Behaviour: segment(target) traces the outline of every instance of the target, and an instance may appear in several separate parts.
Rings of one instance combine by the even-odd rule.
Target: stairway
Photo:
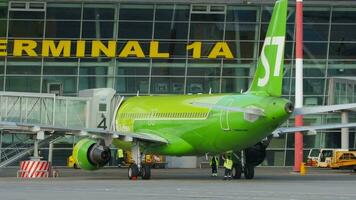
[[[34,146],[28,146],[28,145],[25,140],[20,142],[16,143],[15,143],[3,149],[1,153],[0,168],[3,168],[20,159],[27,155],[31,155],[31,154],[34,150]],[[59,140],[64,136],[60,134],[54,134],[47,137],[43,140],[39,141],[38,145],[39,147],[50,144],[48,143],[50,142],[55,142]],[[27,140],[28,141],[31,139]]]

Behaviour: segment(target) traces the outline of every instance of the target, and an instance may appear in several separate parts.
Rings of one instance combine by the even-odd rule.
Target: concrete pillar
[[[342,128],[341,131],[341,148],[344,149],[349,149],[349,128]],[[349,118],[348,115],[348,111],[345,111],[345,110],[341,112],[341,123],[348,123],[349,120],[347,119]]]
[[[35,159],[39,157],[38,150],[39,150],[38,146],[39,140],[37,139],[35,139],[34,144],[34,151],[33,158],[35,158]]]
[[[0,162],[2,161],[1,157],[2,159],[2,150],[3,136],[3,131],[0,131]]]
[[[48,162],[52,163],[53,157],[53,144],[54,146],[53,142],[50,142],[49,145]]]
[[[33,157],[30,159],[35,160],[39,160],[42,158],[39,155],[39,141],[44,139],[45,138],[45,134],[44,131],[40,131],[42,130],[38,131],[36,135],[34,135],[34,150]]]
[[[115,88],[114,78],[111,78],[115,76],[115,70],[116,64],[115,59],[112,59],[112,61],[108,62],[107,74],[108,76],[106,84],[106,87],[111,88]]]

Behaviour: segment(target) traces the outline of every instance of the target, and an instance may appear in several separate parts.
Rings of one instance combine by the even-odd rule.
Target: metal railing
[[[13,149],[15,149],[14,153],[9,154],[9,151],[7,155],[6,152],[7,151],[3,151],[2,153],[2,157],[5,159],[0,162],[0,168],[1,168],[5,167],[18,160],[22,158],[27,155],[29,155],[33,152],[35,147],[32,144],[32,146],[24,148],[25,147],[19,147],[17,146]],[[58,134],[53,135],[49,136],[43,140],[41,140],[38,144],[39,147],[49,144],[49,142],[55,142],[63,138],[63,136]],[[12,149],[11,149],[9,150],[14,150]]]
[[[31,144],[33,140],[29,138],[27,138],[27,139],[13,143],[10,145],[2,148],[0,154],[0,162],[7,160],[11,157],[21,152],[22,148],[23,149],[29,148],[32,144]]]

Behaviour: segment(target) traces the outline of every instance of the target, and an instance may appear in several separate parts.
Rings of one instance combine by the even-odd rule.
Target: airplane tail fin
[[[283,73],[285,40],[286,28],[287,13],[288,5],[288,0],[277,0],[274,7],[273,12],[266,36],[260,56],[258,61],[258,65],[251,85],[247,93],[265,93],[270,96],[274,96],[278,97],[281,96],[282,90]]]

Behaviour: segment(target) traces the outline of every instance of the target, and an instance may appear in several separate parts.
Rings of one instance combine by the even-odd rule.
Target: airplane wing
[[[309,126],[291,127],[281,127],[276,129],[272,134],[275,136],[277,136],[281,134],[297,132],[304,132],[309,131],[314,132],[317,130],[335,129],[342,128],[354,128],[356,127],[356,123],[345,123],[343,124],[333,124],[323,125]]]
[[[294,115],[300,115],[317,114],[321,113],[337,111],[342,110],[352,110],[352,109],[356,110],[356,103],[351,103],[353,104],[340,104],[336,105],[320,106],[314,106],[298,108],[294,108],[293,116]],[[196,102],[192,102],[194,103],[190,103],[193,105],[212,108],[213,109],[229,111],[236,112],[241,112],[249,114],[252,114],[260,116],[264,116],[263,111],[255,108],[245,108],[233,106],[229,106],[217,105],[206,103]]]
[[[124,138],[130,138],[152,143],[168,144],[168,140],[162,137],[153,134],[147,133],[140,133],[142,132],[137,133],[117,131],[112,131],[95,128],[69,128],[57,126],[44,125],[34,124],[29,124],[13,122],[6,122],[0,121],[0,129],[5,130],[15,130],[31,132],[45,131],[54,132],[64,132],[68,134],[83,136],[91,135],[99,137],[103,137]]]
[[[329,112],[341,110],[345,110],[356,109],[356,103],[353,103],[349,104],[340,104],[336,105],[320,106],[305,107],[299,108],[295,108],[293,114],[296,115],[302,115],[313,114]]]
[[[197,102],[192,102],[191,104],[196,106],[207,107],[212,109],[221,110],[229,111],[234,112],[240,112],[248,114],[251,114],[259,116],[265,116],[262,110],[255,108],[245,108],[234,106],[227,106],[211,104],[207,103]]]

